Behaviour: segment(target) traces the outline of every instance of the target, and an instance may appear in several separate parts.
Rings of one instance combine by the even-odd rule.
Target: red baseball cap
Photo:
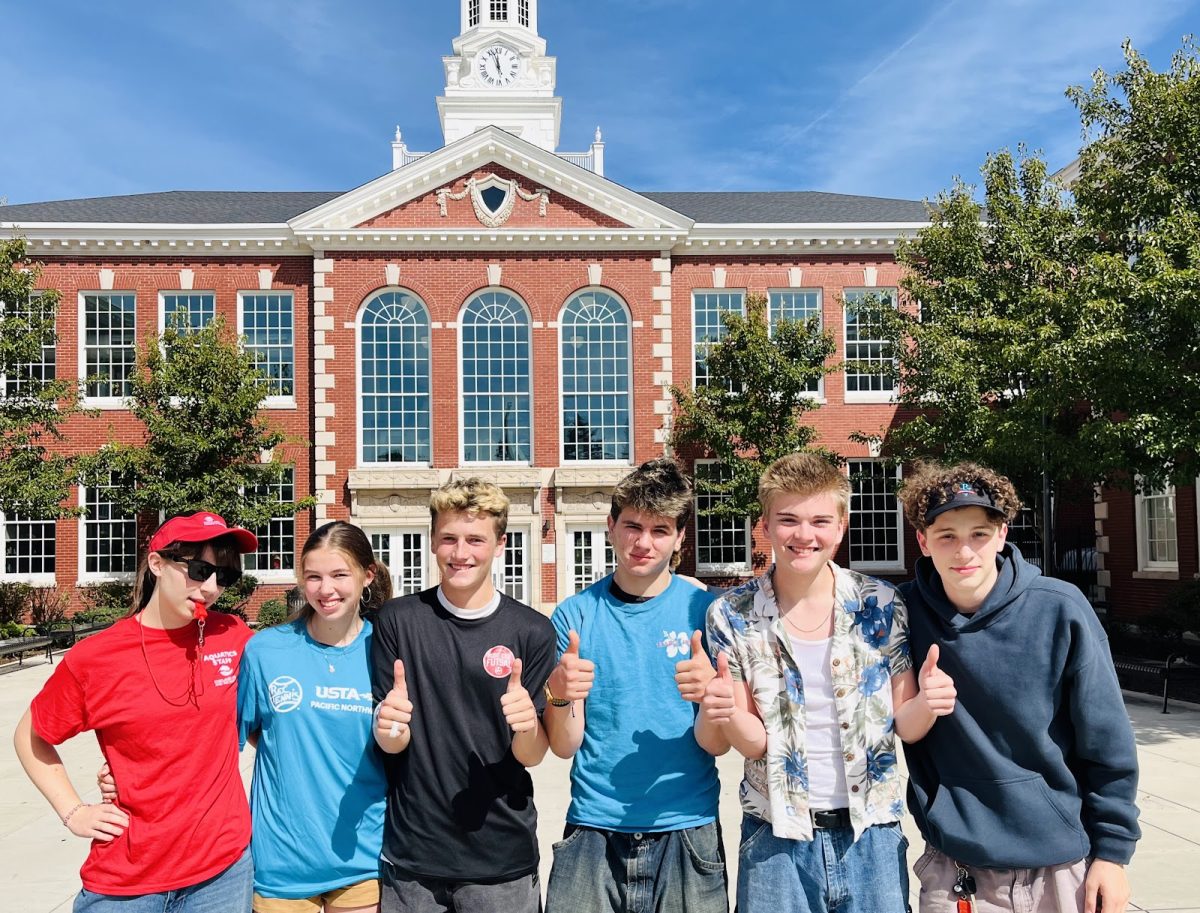
[[[213,513],[201,511],[187,516],[177,516],[165,522],[152,536],[149,543],[149,551],[158,551],[175,542],[206,542],[226,535],[233,536],[240,553],[254,552],[258,546],[258,540],[254,533],[241,527],[230,527],[222,517]]]

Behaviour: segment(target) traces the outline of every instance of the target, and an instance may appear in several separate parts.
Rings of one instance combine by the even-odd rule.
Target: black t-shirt
[[[539,861],[531,776],[512,754],[512,733],[499,702],[507,689],[512,658],[522,659],[522,681],[540,715],[545,705],[543,686],[555,664],[555,631],[546,616],[502,594],[497,610],[484,619],[462,619],[444,610],[433,587],[418,594],[389,600],[382,608],[375,623],[372,651],[373,686],[376,701],[382,700],[393,684],[395,658],[403,660],[409,697],[414,706],[409,747],[398,755],[383,754],[389,786],[383,853],[398,868],[411,875],[456,881],[493,882],[512,880],[537,871]]]

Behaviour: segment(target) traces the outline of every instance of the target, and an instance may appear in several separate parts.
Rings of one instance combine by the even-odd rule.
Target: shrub
[[[49,634],[54,628],[63,624],[66,620],[66,610],[69,596],[54,586],[47,587],[31,587],[29,595],[29,602],[31,621],[36,631],[41,634]]]
[[[26,626],[14,621],[0,622],[0,639],[8,639],[21,637],[25,635]]]
[[[132,584],[114,581],[110,581],[80,587],[79,592],[85,607],[84,612],[103,612],[117,619],[128,613],[132,603]]]
[[[243,574],[239,581],[232,586],[225,589],[213,607],[214,611],[235,615],[246,622],[247,618],[245,607],[259,584],[257,578],[248,574]]]
[[[30,591],[34,588],[25,583],[5,582],[0,584],[0,624],[9,623],[20,623],[24,618],[28,607]]]
[[[1160,609],[1152,617],[1150,626],[1175,639],[1180,639],[1185,632],[1200,633],[1200,580],[1194,579],[1182,582],[1168,595]]]
[[[257,619],[257,627],[261,629],[283,623],[288,618],[288,608],[285,601],[278,599],[271,599],[264,602],[259,609]]]

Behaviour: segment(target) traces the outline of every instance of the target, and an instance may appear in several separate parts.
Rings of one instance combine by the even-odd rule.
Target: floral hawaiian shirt
[[[903,811],[903,791],[895,744],[890,678],[911,668],[905,606],[895,589],[885,582],[830,564],[835,576],[835,616],[831,650],[831,677],[836,715],[840,725],[851,821],[857,839],[868,826],[899,821]],[[767,746],[764,758],[746,761],[739,797],[744,811],[772,824],[772,831],[779,838],[812,840],[813,832],[809,806],[804,686],[774,597],[772,568],[765,574],[718,598],[707,611],[708,644],[713,656],[724,650],[734,680],[748,682],[766,731]]]

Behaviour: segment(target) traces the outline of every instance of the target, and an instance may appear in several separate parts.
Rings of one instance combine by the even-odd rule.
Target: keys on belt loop
[[[956,870],[956,877],[952,890],[958,899],[956,903],[956,913],[975,913],[975,895],[977,888],[975,879],[963,864],[955,862]]]

